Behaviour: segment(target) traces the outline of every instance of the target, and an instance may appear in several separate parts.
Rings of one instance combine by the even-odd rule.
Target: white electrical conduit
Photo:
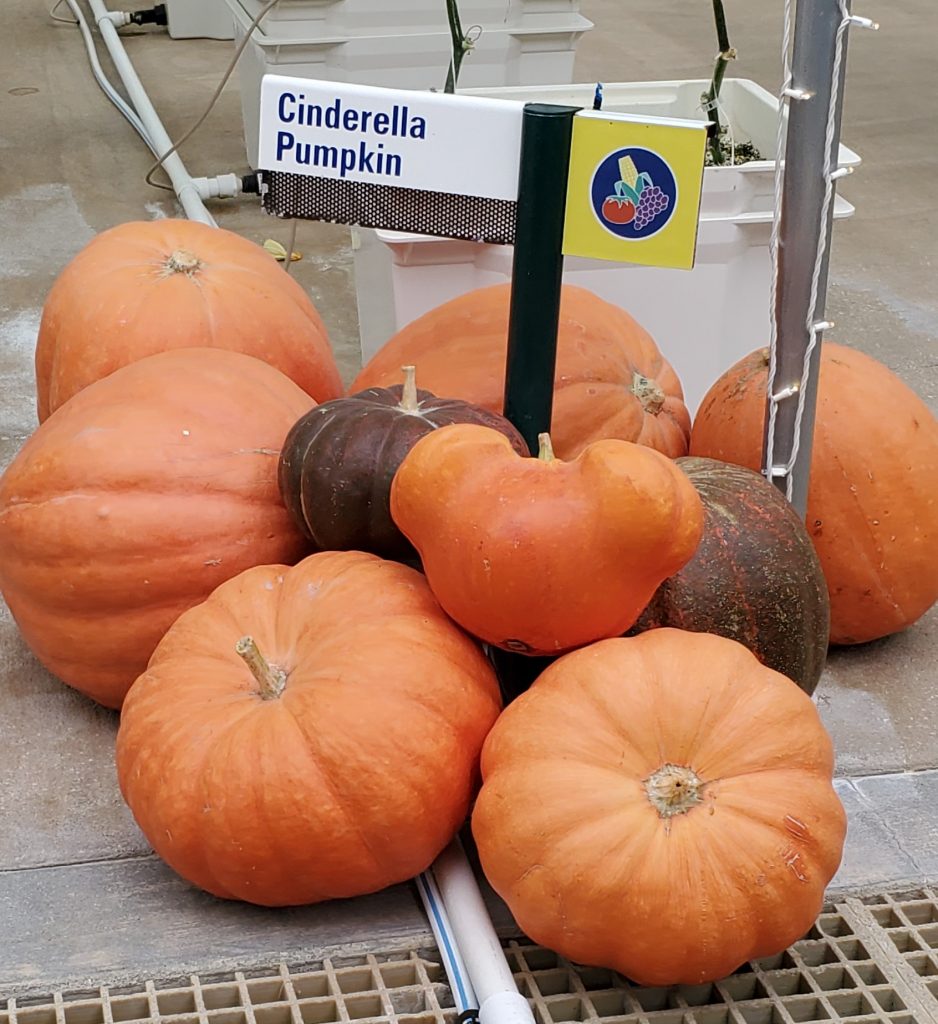
[[[435,880],[431,872],[427,871],[418,876],[415,881],[441,955],[448,982],[459,1014],[474,1013],[478,1008],[478,1002],[462,957],[444,904]]]
[[[157,156],[143,124],[137,115],[114,88],[101,67],[93,37],[83,12],[76,0],[64,0],[74,16],[83,38],[94,77],[102,90],[114,105],[130,124],[151,150]],[[67,21],[67,19],[55,18],[53,13],[55,20]]]
[[[458,949],[464,958],[469,977],[479,1002],[479,1024],[534,1024],[534,1017],[526,998],[519,992],[486,908],[474,874],[457,836],[435,862],[431,870],[443,899]]]
[[[181,205],[188,219],[216,227],[216,222],[203,204],[199,191],[177,153],[171,152],[173,145],[127,54],[109,11],[102,0],[88,0],[100,33],[145,132],[144,136],[155,155],[168,154],[163,161],[163,165]]]

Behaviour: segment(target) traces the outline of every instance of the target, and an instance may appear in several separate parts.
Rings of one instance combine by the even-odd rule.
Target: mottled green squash
[[[767,666],[788,676],[810,695],[816,690],[825,662],[830,630],[830,608],[827,588],[819,560],[805,526],[781,494],[757,472],[706,458],[689,457],[676,460],[700,493],[705,509],[704,537],[694,557],[679,572],[663,583],[631,632],[636,633],[659,627],[674,627],[690,631],[716,634],[742,642]]]

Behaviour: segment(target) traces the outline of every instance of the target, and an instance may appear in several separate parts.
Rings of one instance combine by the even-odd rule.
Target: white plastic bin
[[[348,35],[393,32],[432,32],[449,31],[444,0],[400,0],[392,4],[387,0],[281,0],[266,16],[262,24],[266,26],[276,25],[279,33],[288,28],[306,36],[314,29],[330,34]],[[580,0],[460,0],[459,6],[461,23],[466,30],[477,24],[485,28],[511,28],[537,17],[578,14],[580,10]],[[241,4],[251,18],[260,12],[267,0],[241,0]]]
[[[769,339],[769,301],[772,269],[769,248],[774,197],[774,158],[734,167],[706,168],[695,268],[690,271],[645,267],[574,258],[565,260],[565,281],[581,285],[628,310],[651,333],[680,376],[692,414],[714,379],[741,357]],[[367,361],[392,333],[439,304],[475,288],[510,279],[512,248],[382,231],[357,235],[356,270],[364,285],[358,287],[363,360]],[[614,84],[605,87],[605,109],[658,116],[694,117],[707,81]],[[726,80],[722,99],[738,139],[753,141],[763,154],[775,154],[777,99],[756,84],[745,80]],[[471,90],[477,94],[590,106],[595,85],[530,89]],[[857,166],[860,157],[842,145],[839,157],[842,166]],[[850,217],[855,209],[838,195],[834,218]]]
[[[224,0],[166,0],[169,35],[174,39],[195,38],[205,38],[223,40],[231,40],[234,36],[232,18]]]
[[[451,38],[447,29],[432,33],[389,30],[388,34],[333,34],[310,27],[306,36],[293,35],[294,27],[275,23],[256,29],[238,64],[245,137],[249,163],[256,167],[261,80],[268,73],[406,89],[443,89],[451,56]],[[462,66],[460,82],[468,87],[492,87],[568,81],[572,78],[577,41],[593,24],[578,14],[547,14],[511,28],[487,28]],[[226,0],[233,17],[236,43],[243,39],[253,19],[239,0]]]
[[[566,258],[564,282],[579,285],[626,309],[651,333],[683,382],[688,407],[693,414],[712,383],[738,359],[769,340],[770,252],[771,213],[753,213],[701,221],[695,269],[688,271],[620,264],[577,258]],[[394,331],[435,307],[468,291],[511,279],[512,247],[378,232],[379,243],[390,249]],[[854,207],[838,197],[835,214],[838,219],[852,215]],[[377,343],[372,351],[362,352],[365,361],[381,346]]]
[[[765,158],[737,166],[710,167],[705,170],[701,214],[727,216],[772,209],[774,202],[774,186],[778,104],[777,97],[752,80],[726,78],[721,89],[721,120],[729,123],[736,142],[752,142]],[[639,83],[618,83],[603,85],[604,111],[634,115],[706,120],[700,100],[709,87],[709,80],[688,80]],[[569,85],[552,84],[531,88],[503,87],[494,89],[468,87],[460,88],[460,92],[517,101],[534,101],[590,108],[593,102],[595,84]],[[852,168],[860,164],[860,157],[845,146],[839,146],[839,165]]]

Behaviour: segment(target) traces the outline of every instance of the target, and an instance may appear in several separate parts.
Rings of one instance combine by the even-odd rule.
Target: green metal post
[[[538,453],[538,435],[550,430],[563,264],[562,246],[573,119],[579,108],[529,103],[524,112],[507,357],[504,413],[524,437],[533,456]],[[491,647],[488,653],[496,671],[506,703],[525,691],[552,659],[532,657]]]
[[[579,108],[529,103],[524,109],[506,372],[504,413],[524,437],[533,455],[538,452],[538,435],[550,430],[563,264],[562,248],[573,119]]]

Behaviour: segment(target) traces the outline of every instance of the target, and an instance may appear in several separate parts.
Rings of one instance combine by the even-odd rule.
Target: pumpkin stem
[[[177,273],[182,273],[192,277],[203,265],[200,259],[189,251],[180,249],[174,251],[168,256],[164,265],[164,276],[170,276]]]
[[[676,815],[686,813],[702,802],[701,791],[704,785],[694,771],[688,767],[668,763],[662,766],[645,781],[644,786],[649,800],[662,818],[668,819]]]
[[[404,380],[400,408],[407,412],[417,412],[419,408],[419,404],[417,396],[416,377],[416,369],[414,365],[402,366],[402,371],[404,375]]]
[[[555,458],[549,433],[542,433],[538,435],[538,442],[539,446],[538,459],[545,462],[552,462]]]
[[[631,387],[632,393],[638,398],[646,412],[653,415],[657,415],[665,403],[666,395],[662,388],[653,380],[635,371]]]
[[[278,698],[282,693],[286,685],[287,675],[283,670],[271,665],[263,656],[252,637],[247,636],[239,640],[235,649],[249,667],[260,688],[259,692],[262,699],[267,700]]]

